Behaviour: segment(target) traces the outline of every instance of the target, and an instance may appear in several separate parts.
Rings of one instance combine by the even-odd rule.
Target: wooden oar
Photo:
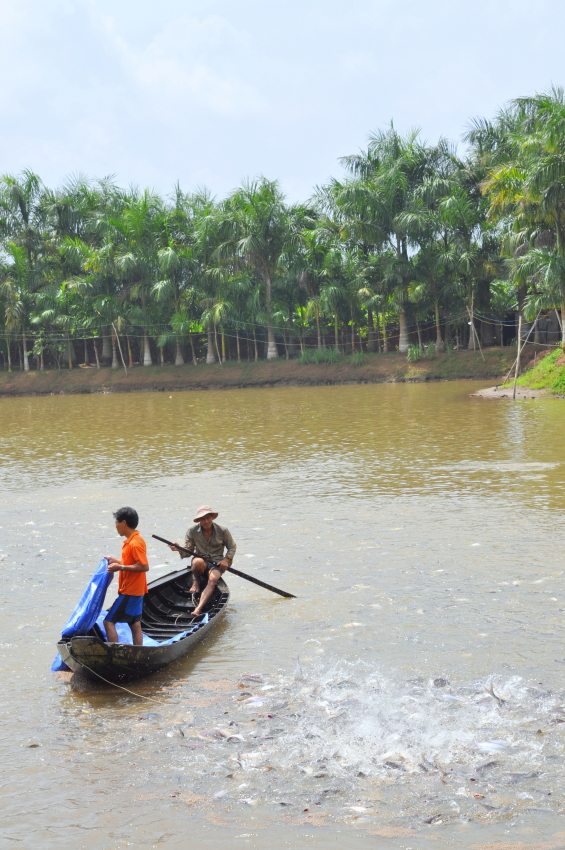
[[[286,598],[296,598],[295,595],[279,589],[260,580],[242,572],[232,567],[228,567],[227,570],[244,579],[282,596]],[[201,557],[205,560],[214,563],[212,559],[208,556],[200,555],[194,551],[174,543],[166,539],[152,533],[152,537],[189,555],[196,555],[197,557]]]

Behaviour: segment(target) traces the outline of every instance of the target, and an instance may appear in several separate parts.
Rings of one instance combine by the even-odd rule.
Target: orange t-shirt
[[[121,563],[125,565],[133,565],[137,563],[143,564],[147,564],[146,543],[136,529],[131,536],[124,541],[122,548],[122,554]],[[127,595],[142,596],[147,593],[147,587],[146,572],[142,572],[120,571],[118,593]]]

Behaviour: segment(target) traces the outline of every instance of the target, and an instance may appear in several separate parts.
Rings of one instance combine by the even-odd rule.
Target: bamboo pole
[[[521,352],[522,348],[521,339],[522,317],[521,312],[519,316],[518,337],[518,341],[517,339],[518,347],[516,361],[516,365],[514,378],[513,393],[513,400],[517,399],[516,398],[517,379],[519,370]]]

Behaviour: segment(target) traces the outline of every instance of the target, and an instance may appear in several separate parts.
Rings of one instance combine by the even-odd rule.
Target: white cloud
[[[420,125],[424,137],[433,142],[443,132],[456,142],[470,116],[491,114],[509,98],[565,81],[561,44],[565,5],[557,0],[475,0],[471,15],[468,0],[405,0],[401,7],[396,0],[287,0],[284,4],[254,0],[57,0],[0,0],[0,170],[14,172],[31,166],[53,185],[77,170],[95,176],[116,173],[121,184],[135,183],[169,191],[178,178],[187,190],[205,181],[214,193],[225,193],[247,176],[279,177],[293,199],[309,197],[313,186],[340,172],[337,158],[365,146],[367,134],[392,120],[400,130]]]
[[[240,53],[249,49],[250,37],[248,33],[237,29],[222,17],[216,15],[200,19],[190,16],[184,16],[166,24],[146,47],[140,49],[127,41],[125,37],[117,32],[113,20],[101,18],[108,38],[130,79],[144,97],[149,97],[157,111],[162,103],[166,102],[178,109],[189,109],[195,101],[200,108],[225,116],[257,114],[267,106],[254,86],[243,81],[233,70],[233,59]]]

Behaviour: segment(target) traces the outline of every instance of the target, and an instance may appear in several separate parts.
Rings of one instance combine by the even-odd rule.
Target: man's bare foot
[[[200,616],[203,612],[197,609],[196,607],[192,613],[191,617],[196,617]]]
[[[192,593],[199,592],[199,586],[196,582],[189,590],[189,593]]]

